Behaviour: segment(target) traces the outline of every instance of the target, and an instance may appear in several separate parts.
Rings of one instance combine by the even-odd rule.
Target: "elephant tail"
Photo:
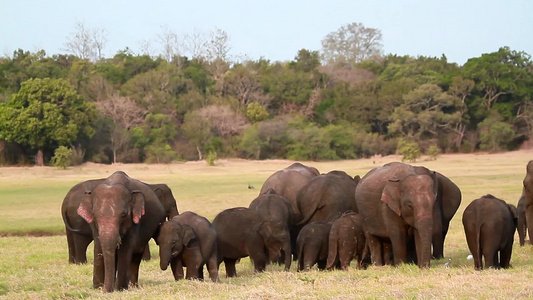
[[[326,269],[332,271],[335,267],[335,265],[338,260],[338,231],[337,229],[332,227],[332,230],[330,231],[329,238],[328,255]]]
[[[66,215],[66,211],[62,211],[62,215],[67,231],[74,232],[81,232],[81,230],[72,228],[69,223],[69,219],[67,213]]]
[[[477,222],[476,235],[476,251],[474,259],[475,261],[479,262],[479,269],[481,269],[483,268],[481,248],[481,232],[483,225],[483,223]]]
[[[304,269],[304,254],[303,256],[305,243],[300,244],[302,245],[298,245],[298,266],[297,270],[299,271],[303,271]]]

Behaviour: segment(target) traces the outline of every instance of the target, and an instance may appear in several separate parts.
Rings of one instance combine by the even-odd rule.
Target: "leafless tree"
[[[231,49],[230,44],[229,46],[230,38],[226,32],[218,28],[210,33],[210,39],[207,45],[207,58],[212,62],[217,60],[228,61],[229,59],[229,53]]]
[[[87,59],[93,61],[97,61],[103,57],[103,50],[107,41],[107,34],[104,28],[95,28],[91,29],[87,28],[83,22],[77,22],[75,26],[75,31],[70,34],[65,45],[66,49],[65,50],[83,59]]]
[[[350,64],[359,62],[370,59],[374,59],[382,56],[382,35],[379,29],[366,27],[361,23],[351,23],[340,27],[337,31],[329,33],[322,41],[322,58],[325,64],[331,63],[334,64]]]
[[[163,32],[158,37],[162,48],[161,51],[161,56],[169,62],[173,61],[175,57],[181,55],[181,44],[179,40],[178,35],[167,27],[163,27]]]
[[[227,105],[210,105],[199,110],[199,116],[204,119],[208,120],[214,130],[219,136],[226,137],[238,135],[241,135],[246,127],[249,126],[249,123],[244,115],[238,113],[231,109],[231,107]]]
[[[113,94],[108,97],[98,102],[97,103],[97,108],[101,114],[111,119],[114,123],[111,132],[111,137],[113,156],[113,162],[116,163],[118,152],[123,151],[126,149],[129,142],[129,135],[127,132],[131,127],[142,125],[144,121],[144,115],[146,114],[146,110],[139,106],[130,98],[121,96],[117,94]]]
[[[207,42],[205,34],[198,29],[194,29],[194,31],[190,34],[186,34],[184,40],[184,44],[185,51],[189,54],[191,58],[195,59],[202,60],[206,57],[207,49]]]

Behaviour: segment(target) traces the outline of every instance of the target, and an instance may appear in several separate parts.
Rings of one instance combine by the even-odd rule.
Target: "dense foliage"
[[[260,159],[285,158],[300,160],[324,160],[347,159],[398,152],[398,141],[416,145],[422,153],[437,152],[505,151],[517,148],[531,139],[533,119],[533,63],[529,54],[503,47],[494,52],[470,59],[462,66],[448,62],[446,57],[381,55],[380,44],[368,54],[354,54],[352,49],[335,49],[336,32],[329,35],[323,43],[329,52],[322,53],[301,49],[290,62],[272,62],[266,59],[235,61],[214,56],[189,57],[176,55],[169,60],[163,56],[135,55],[127,48],[110,58],[84,59],[74,55],[46,55],[45,51],[32,52],[16,50],[11,57],[0,58],[0,164],[27,163],[40,151],[48,163],[59,145],[83,150],[85,161],[108,163],[115,162],[148,162],[163,163],[179,160],[205,159],[209,157],[236,157]],[[358,58],[347,57],[350,52]],[[349,32],[350,26],[341,28]]]

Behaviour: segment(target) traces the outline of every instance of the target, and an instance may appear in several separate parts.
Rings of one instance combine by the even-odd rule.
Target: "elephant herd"
[[[193,212],[178,213],[176,202],[167,184],[147,184],[118,171],[106,178],[90,180],[75,185],[66,195],[61,210],[66,229],[70,264],[87,263],[86,252],[89,243],[94,242],[93,287],[109,292],[138,285],[139,266],[143,258],[149,259],[148,241],[153,238],[159,247],[160,267],[165,271],[170,264],[174,279],[203,279],[204,265],[212,281],[217,282],[219,266],[224,261],[227,277],[237,276],[235,265],[242,257],[249,257],[258,273],[263,271],[269,263],[283,264],[288,272],[293,260],[297,261],[298,271],[306,270],[316,264],[320,270],[346,269],[355,258],[357,268],[364,268],[370,263],[376,265],[414,263],[421,267],[429,267],[432,258],[442,258],[445,238],[452,218],[458,209],[462,198],[460,188],[444,175],[426,168],[398,162],[393,162],[373,169],[362,178],[337,170],[322,175],[316,168],[296,163],[274,173],[264,183],[257,197],[246,207],[229,208],[219,213],[212,222]],[[469,249],[473,255],[476,269],[483,269],[482,256],[486,267],[508,267],[511,255],[514,233],[518,227],[521,246],[525,243],[525,229],[533,230],[533,160],[528,165],[522,196],[517,208],[491,195],[486,195],[468,204],[463,215],[463,223]]]

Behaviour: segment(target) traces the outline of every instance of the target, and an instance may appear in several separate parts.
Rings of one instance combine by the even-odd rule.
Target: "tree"
[[[210,33],[210,39],[207,43],[206,47],[207,57],[209,60],[213,62],[220,59],[220,60],[225,61],[229,60],[229,53],[231,49],[229,43],[230,39],[227,33],[223,30],[217,28],[216,30]]]
[[[54,149],[58,146],[66,146],[74,142],[83,136],[90,137],[95,133],[92,123],[95,118],[95,109],[94,104],[85,101],[65,79],[31,79],[23,82],[20,91],[12,96],[8,102],[0,105],[0,140],[17,143],[37,150],[36,164],[40,166],[44,165],[43,149]]]
[[[382,56],[382,35],[380,30],[374,28],[366,27],[361,23],[354,22],[340,27],[337,31],[329,33],[322,41],[322,59],[325,64],[351,64],[361,62],[370,59],[375,59]]]
[[[107,41],[107,34],[104,29],[98,28],[88,29],[83,22],[77,22],[75,26],[76,27],[75,31],[70,34],[65,45],[66,51],[77,56],[82,59],[86,59],[94,62],[103,58],[102,53],[104,47]]]
[[[181,53],[182,44],[179,40],[177,34],[168,28],[164,27],[163,29],[163,33],[158,36],[161,47],[162,47],[161,52],[161,57],[168,62],[172,62],[177,55],[178,57]],[[178,61],[179,64],[179,58]]]
[[[113,155],[113,163],[117,163],[118,161],[117,157],[120,151],[123,151],[129,142],[130,136],[127,131],[134,127],[142,125],[144,121],[144,117],[146,113],[146,110],[137,105],[134,101],[127,97],[124,97],[117,94],[113,94],[98,102],[97,105],[99,112],[113,121],[113,124],[110,132]]]

